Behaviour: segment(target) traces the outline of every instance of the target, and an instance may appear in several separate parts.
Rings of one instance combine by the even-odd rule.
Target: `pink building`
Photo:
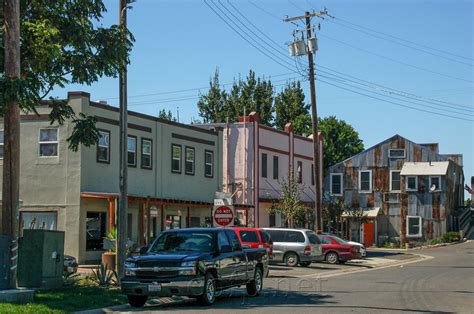
[[[259,227],[283,226],[284,222],[279,215],[269,215],[268,210],[273,202],[278,202],[281,194],[280,179],[287,179],[291,168],[294,172],[295,177],[304,187],[300,200],[312,208],[315,198],[315,184],[312,172],[313,163],[312,142],[312,137],[308,138],[294,134],[292,124],[287,124],[284,131],[279,130],[259,124],[258,113],[252,112],[247,118],[241,117],[240,122],[202,125],[204,127],[223,127],[223,190],[234,195],[234,203],[241,205],[237,212],[238,217],[244,225]],[[323,166],[322,149],[322,138],[320,134],[320,173],[322,173]],[[320,181],[322,186],[322,175]]]

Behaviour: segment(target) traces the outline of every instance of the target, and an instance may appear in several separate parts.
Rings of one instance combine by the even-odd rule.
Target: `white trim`
[[[214,152],[212,151],[205,151],[205,161],[204,159],[205,169],[207,165],[211,167],[211,174],[209,175],[206,174],[206,168],[205,171],[204,176],[206,177],[213,178],[214,176],[213,165],[214,167]],[[211,161],[210,163],[206,162],[206,156],[209,155],[211,156]]]
[[[433,192],[437,192],[442,191],[442,189],[441,176],[430,176],[429,179],[429,185],[428,189],[429,189],[431,193],[432,180],[432,178],[438,178],[439,182],[439,186],[436,190],[432,191]]]
[[[59,156],[59,128],[57,127],[47,127],[43,128],[39,128],[39,131],[38,136],[39,134],[38,141],[38,157],[41,158],[58,158]],[[41,149],[40,151],[41,144],[56,144],[57,146],[57,155],[51,156],[41,156]],[[50,129],[55,129],[56,131],[56,141],[41,141],[41,130],[47,130]]]
[[[373,189],[372,178],[372,170],[359,170],[359,174],[358,178],[359,180],[358,185],[359,193],[371,193]],[[369,181],[369,190],[362,190],[361,187],[361,173],[363,172],[369,172],[370,176]]]
[[[343,188],[343,173],[331,173],[330,176],[330,194],[336,196],[342,196],[343,194],[344,189]],[[333,193],[332,188],[333,184],[333,176],[340,176],[340,179],[341,193],[337,194]]]
[[[406,158],[406,150],[404,149],[389,149],[389,158],[394,159],[402,159]],[[391,156],[391,152],[394,151],[403,151],[403,156]]]
[[[108,130],[99,130],[99,134],[101,134],[99,140],[97,149],[102,148],[106,148],[107,150],[107,159],[100,159],[99,157],[99,153],[97,156],[97,161],[102,162],[110,162],[110,142],[111,132]],[[100,138],[102,137],[102,133],[105,133],[108,137],[107,141],[107,145],[101,145],[100,142]]]
[[[3,140],[2,142],[0,142],[1,143],[0,146],[4,147],[4,136],[3,134]],[[5,129],[0,129],[0,132],[3,132],[3,133],[4,134],[4,130]],[[1,155],[0,160],[3,160],[3,156],[2,157]],[[4,155],[4,152],[3,153]]]
[[[405,187],[406,191],[418,191],[418,177],[416,176],[406,176],[406,182]],[[409,178],[415,178],[415,188],[413,189],[408,187]]]
[[[138,151],[138,137],[132,136],[128,136],[127,141],[127,165],[129,166],[136,167],[138,163],[138,157],[137,159]],[[129,150],[128,141],[130,140],[134,140],[135,142],[135,149],[133,150]],[[134,163],[132,163],[132,164],[128,162],[128,153],[129,153],[132,152],[134,153]]]
[[[420,216],[406,216],[406,236],[409,237],[421,237],[422,235],[422,217]],[[419,220],[419,225],[418,223],[419,229],[419,230],[418,234],[409,234],[409,222],[410,218],[418,218]]]
[[[401,170],[390,170],[390,180],[389,185],[391,193],[392,192],[401,192]],[[392,173],[394,172],[398,172],[399,174],[400,189],[396,190],[393,189],[392,184]]]

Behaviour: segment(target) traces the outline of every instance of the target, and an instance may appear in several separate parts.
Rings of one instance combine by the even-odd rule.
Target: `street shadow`
[[[382,251],[376,250],[378,251],[367,251],[367,255],[366,258],[376,257],[380,258],[389,257],[399,256],[406,255],[406,253],[393,251]]]

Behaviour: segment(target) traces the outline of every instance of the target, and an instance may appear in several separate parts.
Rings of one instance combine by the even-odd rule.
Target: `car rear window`
[[[241,230],[240,232],[239,230],[240,237],[242,242],[259,243],[259,240],[256,232],[254,231]]]
[[[263,243],[271,243],[272,241],[270,234],[268,232],[261,230],[260,229],[260,233],[262,240]]]
[[[311,244],[320,244],[321,242],[319,238],[316,234],[317,233],[315,233],[311,231],[307,231],[306,234],[308,237]]]

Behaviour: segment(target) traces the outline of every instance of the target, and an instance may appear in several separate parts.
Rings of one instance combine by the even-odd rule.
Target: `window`
[[[271,213],[270,215],[269,213],[269,227],[274,227],[276,224],[276,218],[275,213]]]
[[[171,171],[174,173],[181,173],[181,147],[180,145],[172,144],[172,158]]]
[[[241,244],[239,239],[235,231],[230,229],[225,230],[225,233],[226,231],[228,237],[230,240],[232,247],[234,251],[238,251],[242,250]]]
[[[422,235],[422,220],[420,216],[407,216],[407,236],[410,237],[421,237]]]
[[[343,174],[341,173],[331,173],[330,176],[330,194],[332,195],[336,195],[341,196],[343,193]]]
[[[260,243],[257,233],[254,231],[239,231],[240,237],[242,242]]]
[[[328,239],[323,237],[321,238],[320,239],[322,244],[332,244],[332,242]]]
[[[406,190],[409,191],[417,191],[418,189],[418,178],[415,176],[407,176],[406,179]]]
[[[392,159],[399,158],[405,158],[405,149],[389,149],[389,158],[394,158]]]
[[[266,230],[270,235],[271,236],[271,240],[275,243],[276,242],[285,242],[285,233],[284,231],[272,230]]]
[[[152,153],[153,149],[152,140],[143,138],[141,140],[141,150],[142,154],[141,159],[141,167],[145,169],[152,169]]]
[[[371,192],[372,190],[372,171],[370,170],[363,170],[359,171],[359,191],[362,192]]]
[[[301,161],[297,161],[297,181],[298,183],[302,183],[303,180],[302,175],[302,163]]]
[[[185,150],[185,174],[190,175],[194,175],[195,173],[195,149],[191,147],[186,147]]]
[[[311,167],[311,185],[315,185],[314,174],[314,164],[312,164]]]
[[[103,250],[103,238],[105,237],[106,225],[106,212],[86,212],[86,251],[99,251]]]
[[[305,238],[302,232],[294,231],[288,231],[286,237],[287,242],[296,242],[303,243],[305,242]]]
[[[58,157],[58,128],[46,128],[44,129],[40,129],[39,148],[39,157]]]
[[[166,218],[166,224],[165,229],[167,230],[174,229],[178,229],[182,227],[182,225],[181,216],[175,215],[167,215]]]
[[[223,250],[221,249],[225,246],[229,247],[231,246],[229,241],[225,233],[223,232],[218,232],[218,246],[219,250]]]
[[[390,190],[393,191],[400,191],[401,189],[401,184],[400,171],[397,171],[393,170],[391,171],[390,172]]]
[[[263,243],[269,243],[267,244],[273,243],[273,240],[272,242],[271,237],[269,233],[265,231],[261,230],[260,231],[260,235]]]
[[[278,156],[273,156],[273,179],[278,180],[279,170],[279,160]]]
[[[261,168],[261,177],[266,178],[267,178],[267,155],[266,153],[262,153]]]
[[[308,238],[310,243],[313,244],[321,244],[320,238],[317,236],[315,232],[311,231],[306,231],[306,234]]]
[[[136,167],[137,163],[136,153],[137,151],[137,137],[135,136],[128,136],[128,142],[127,149],[128,155],[127,153],[128,162],[128,166],[135,167]]]
[[[429,187],[431,192],[437,191],[441,191],[441,177],[439,176],[430,176],[429,179]]]
[[[99,130],[99,134],[100,136],[97,148],[97,161],[100,162],[106,163],[110,163],[110,131],[104,130]]]
[[[3,159],[4,151],[4,131],[2,130],[0,130],[0,159]]]
[[[205,177],[213,178],[213,169],[214,157],[213,159],[214,153],[211,151],[207,151],[206,149],[205,154]]]

